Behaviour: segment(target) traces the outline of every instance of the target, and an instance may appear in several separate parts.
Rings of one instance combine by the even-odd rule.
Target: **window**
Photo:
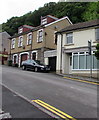
[[[27,45],[30,45],[32,42],[32,33],[29,33],[27,36]]]
[[[38,31],[37,36],[37,42],[42,42],[43,40],[43,29],[42,29]]]
[[[23,32],[23,28],[20,28],[18,32],[18,33],[22,33]]]
[[[99,41],[99,28],[96,28],[95,31],[96,41]]]
[[[82,54],[78,53],[78,55],[73,53],[73,69],[77,70],[75,69],[80,70],[89,70],[91,66],[90,63],[91,65],[90,60],[91,59],[90,54],[89,56],[87,52],[86,52]],[[92,69],[95,70],[98,68],[98,64],[99,60],[97,60],[93,52],[92,57]]]
[[[11,40],[11,49],[15,48],[15,38]]]
[[[85,69],[85,55],[80,55],[79,58],[79,69]]]
[[[97,69],[98,67],[97,68],[98,64],[97,61],[98,63],[98,61],[95,56],[94,54],[93,57],[93,69]]]
[[[46,18],[42,20],[41,21],[41,25],[43,25],[47,23],[47,18]]]
[[[32,55],[32,59],[35,60],[36,60],[36,52],[33,52]]]
[[[90,55],[86,55],[86,69],[90,69]]]
[[[78,69],[78,55],[74,55],[76,56],[73,56],[73,69]]]
[[[73,42],[73,33],[69,33],[67,34],[66,35],[66,41],[67,39],[66,44],[72,44]]]
[[[20,36],[19,39],[18,43],[18,47],[21,47],[23,44],[23,36]]]

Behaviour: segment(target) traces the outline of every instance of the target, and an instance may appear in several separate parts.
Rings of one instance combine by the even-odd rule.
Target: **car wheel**
[[[38,72],[38,68],[36,66],[34,70],[36,72]]]
[[[23,65],[22,68],[22,70],[25,70],[26,68],[27,67]]]

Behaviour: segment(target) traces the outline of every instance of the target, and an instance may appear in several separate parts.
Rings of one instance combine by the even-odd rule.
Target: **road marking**
[[[65,113],[54,107],[40,100],[32,100],[32,102],[34,102],[40,105],[53,113],[64,119],[69,120],[76,120],[76,119],[69,115]]]
[[[96,84],[94,85],[99,85],[99,83],[98,83],[87,81],[74,78],[66,77],[62,77],[64,78],[74,80],[87,83]]]

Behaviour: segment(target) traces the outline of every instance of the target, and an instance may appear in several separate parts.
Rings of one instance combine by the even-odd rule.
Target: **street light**
[[[90,56],[90,80],[92,77],[92,44],[91,46],[92,43],[90,39],[88,42],[88,52]]]

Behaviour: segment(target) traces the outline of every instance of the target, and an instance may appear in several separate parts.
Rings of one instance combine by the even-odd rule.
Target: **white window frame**
[[[91,69],[86,69],[86,56],[88,55],[88,52],[84,52],[84,54],[80,54],[80,52],[76,53],[78,54],[72,53],[72,71],[73,70],[80,70],[78,71],[82,70],[80,71],[87,70],[85,71],[89,70],[88,71]],[[84,55],[85,57],[84,63],[85,61],[84,67],[85,69],[79,69],[79,57],[80,55]],[[73,64],[73,58],[74,60],[73,56],[76,56],[74,55],[78,55],[78,69],[74,69],[73,66],[74,62]],[[98,68],[96,69],[93,68],[93,58],[94,52],[92,50],[92,70],[98,70]],[[90,62],[90,61],[89,60],[89,62]]]
[[[16,63],[18,63],[18,54],[14,54],[13,57],[13,64],[14,62],[14,58],[16,55]]]
[[[19,29],[18,33],[22,33],[23,32],[23,28],[19,28]]]
[[[15,40],[17,39],[13,38],[11,41],[11,49],[14,49],[15,47]]]
[[[23,45],[23,36],[19,36],[18,45],[18,47],[22,47]]]
[[[47,18],[43,19],[41,21],[41,25],[47,24]]]
[[[74,44],[73,41],[73,32],[69,33],[66,33],[66,44]],[[72,37],[72,42],[68,42],[68,38],[69,38]]]
[[[33,38],[32,33],[28,33],[30,34],[27,34],[27,45],[31,45],[32,43],[32,36]]]
[[[32,51],[31,56],[31,60],[32,58],[32,54],[35,53],[36,53],[36,61],[37,59],[37,51]]]
[[[38,43],[43,41],[43,29],[41,29],[37,31],[37,41]],[[40,36],[40,32],[42,31],[42,36]]]

